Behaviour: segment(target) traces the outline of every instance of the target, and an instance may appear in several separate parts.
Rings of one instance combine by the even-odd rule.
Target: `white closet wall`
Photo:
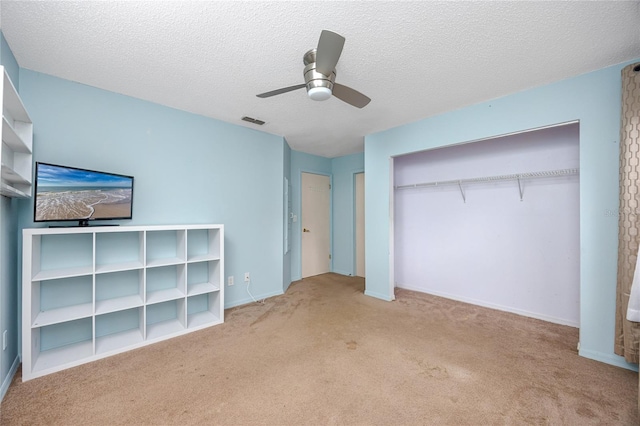
[[[395,189],[395,278],[396,286],[517,313],[558,323],[579,326],[579,175],[521,179],[523,195],[521,202],[518,181],[501,181],[463,184],[462,190],[456,185]],[[394,186],[574,168],[579,168],[579,123],[566,125],[483,141],[411,154],[394,159]]]

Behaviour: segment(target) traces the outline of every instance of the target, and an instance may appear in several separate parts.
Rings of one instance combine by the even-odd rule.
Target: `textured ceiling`
[[[288,2],[186,1],[182,2],[82,1],[1,1],[1,29],[21,67],[286,137],[293,149],[329,158],[362,151],[365,135],[431,116],[640,57],[640,2],[595,2],[559,1],[531,2],[366,2]],[[361,111],[334,98],[321,102],[310,100],[303,89],[266,99],[257,98],[255,94],[304,82],[302,56],[308,50],[315,47],[322,29],[332,30],[347,38],[337,69],[336,81],[368,95],[373,101]],[[245,115],[267,122],[262,128],[239,120]]]

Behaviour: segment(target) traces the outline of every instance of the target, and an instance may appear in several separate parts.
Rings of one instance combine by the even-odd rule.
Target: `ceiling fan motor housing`
[[[303,73],[305,83],[291,86],[256,95],[260,98],[266,98],[306,87],[308,97],[313,100],[320,101],[326,100],[333,96],[348,104],[361,109],[370,103],[371,99],[359,92],[347,86],[335,82],[336,74],[335,69],[341,54],[345,40],[342,36],[327,30],[322,30],[317,49],[308,50],[303,57],[305,67]]]
[[[314,100],[325,100],[331,97],[336,76],[335,70],[333,70],[329,76],[322,74],[316,70],[316,63],[315,59],[316,49],[312,49],[305,54],[303,59],[305,64],[305,67],[303,72],[307,91],[309,97]]]

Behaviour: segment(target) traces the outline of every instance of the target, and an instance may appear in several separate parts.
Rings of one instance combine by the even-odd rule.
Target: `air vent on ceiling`
[[[241,118],[243,119],[241,120],[248,122],[258,125],[262,125],[266,123],[265,122],[261,120],[256,119],[246,116],[245,116]]]

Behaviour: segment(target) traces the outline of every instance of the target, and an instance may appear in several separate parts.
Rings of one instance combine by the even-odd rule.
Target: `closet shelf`
[[[510,181],[518,181],[520,193],[520,199],[522,202],[523,194],[522,179],[529,179],[579,175],[579,168],[569,168],[567,169],[562,169],[521,173],[515,174],[501,175],[482,177],[451,180],[427,182],[412,184],[394,186],[395,190],[404,189],[409,189],[431,187],[451,185],[457,185],[460,189],[462,195],[463,201],[467,202],[462,184],[487,182]]]

